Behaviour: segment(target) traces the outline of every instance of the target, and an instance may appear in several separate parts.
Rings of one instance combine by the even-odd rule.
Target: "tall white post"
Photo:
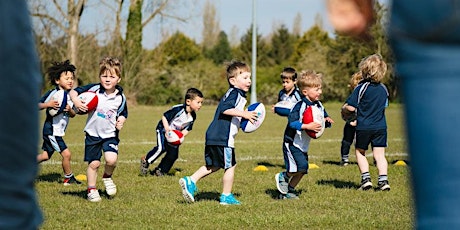
[[[256,0],[253,0],[253,11],[252,24],[253,28],[252,35],[252,76],[251,97],[251,100],[250,98],[251,104],[257,102],[256,87],[256,75],[257,55],[257,34],[256,13]]]

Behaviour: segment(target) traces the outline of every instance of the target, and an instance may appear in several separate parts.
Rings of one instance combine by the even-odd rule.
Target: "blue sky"
[[[306,32],[315,22],[315,18],[318,14],[322,17],[325,28],[329,30],[331,28],[328,22],[325,7],[325,0],[256,0],[256,23],[258,27],[258,32],[266,37],[273,29],[274,25],[279,25],[284,24],[291,31],[296,14],[300,13],[302,17],[302,30]],[[163,34],[171,34],[178,30],[186,34],[197,42],[201,42],[202,22],[202,18],[201,13],[206,0],[196,0],[197,4],[188,8],[179,6],[177,10],[178,14],[187,13],[194,15],[185,23],[172,20],[167,20],[160,23],[156,21],[152,21],[144,30],[143,45],[146,49],[151,49],[160,42]],[[238,32],[237,40],[241,37],[250,26],[252,22],[253,0],[210,0],[216,7],[221,29],[226,32],[230,39],[232,28],[236,27]],[[82,17],[81,26],[83,33],[97,30],[101,31],[103,27],[110,23],[113,13],[105,7],[90,5],[86,14]]]

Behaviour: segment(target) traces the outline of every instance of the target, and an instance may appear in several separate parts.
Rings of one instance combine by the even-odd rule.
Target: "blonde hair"
[[[362,74],[363,78],[363,79],[378,83],[382,80],[387,70],[387,65],[380,54],[373,54],[362,59],[358,66]]]
[[[249,66],[245,63],[240,61],[234,60],[233,60],[226,65],[226,70],[227,80],[229,80],[244,72],[249,72],[251,71]]]
[[[99,73],[100,77],[106,71],[110,71],[108,72],[114,73],[119,77],[121,78],[122,65],[121,61],[117,58],[113,57],[106,57],[102,59],[99,64],[100,69]]]
[[[351,78],[348,85],[351,90],[353,90],[359,83],[359,82],[363,80],[363,77],[361,71],[357,71],[359,72],[354,73]]]
[[[317,73],[313,70],[302,70],[300,73],[300,75],[297,80],[297,85],[302,91],[304,88],[321,87],[322,85],[322,74]]]

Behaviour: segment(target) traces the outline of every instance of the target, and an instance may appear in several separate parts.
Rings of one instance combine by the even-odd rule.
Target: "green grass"
[[[193,130],[187,137],[180,150],[180,156],[173,168],[178,171],[176,175],[161,177],[139,177],[139,158],[156,144],[154,130],[159,119],[167,107],[151,107],[141,106],[129,108],[129,117],[121,134],[119,162],[113,178],[118,187],[118,195],[113,199],[108,199],[104,195],[101,203],[91,203],[86,200],[86,185],[63,187],[62,182],[62,173],[59,154],[55,153],[49,161],[41,164],[36,183],[39,199],[45,218],[42,229],[308,229],[413,229],[413,212],[411,190],[408,177],[409,171],[407,167],[393,165],[396,160],[407,160],[401,105],[393,104],[387,109],[388,137],[389,146],[386,150],[389,167],[390,192],[366,191],[358,191],[360,175],[353,153],[351,158],[352,164],[346,167],[339,167],[340,147],[343,125],[339,112],[340,103],[326,103],[325,106],[335,123],[331,129],[327,129],[320,139],[312,141],[309,152],[310,162],[320,167],[316,169],[310,169],[297,188],[301,191],[300,200],[278,200],[273,176],[284,168],[281,147],[282,137],[287,118],[280,117],[269,112],[261,128],[255,132],[248,134],[240,132],[236,139],[236,153],[238,165],[236,169],[233,191],[238,199],[244,204],[240,206],[220,206],[218,200],[222,187],[221,182],[223,171],[212,174],[198,182],[199,192],[196,196],[197,202],[190,204],[184,202],[178,182],[180,177],[191,174],[203,164],[204,136],[215,110],[215,106],[205,106],[198,113],[198,117]],[[83,129],[86,117],[80,116],[72,119],[65,136],[65,140],[72,152],[72,166],[75,174],[85,174],[87,165],[83,160],[84,138]],[[253,168],[261,164],[267,166],[269,172],[254,172]],[[371,163],[371,174],[375,185],[378,170]],[[99,172],[97,187],[100,191],[104,191],[101,179],[102,167]],[[374,162],[370,156],[369,161]]]

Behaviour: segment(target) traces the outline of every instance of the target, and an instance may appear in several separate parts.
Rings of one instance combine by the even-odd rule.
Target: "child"
[[[369,144],[371,144],[373,154],[378,170],[378,189],[384,191],[389,191],[390,187],[387,174],[388,164],[385,155],[385,147],[387,147],[387,128],[385,114],[385,109],[388,105],[388,92],[385,86],[381,82],[387,70],[387,65],[379,54],[374,54],[365,58],[360,62],[359,67],[363,77],[363,83],[358,85],[345,103],[349,104],[345,107],[350,111],[357,111],[356,141],[355,143],[357,163],[361,174],[361,184],[359,189],[366,190],[372,188],[372,184],[369,169],[369,164],[365,154]]]
[[[68,91],[72,89],[75,77],[75,73],[76,67],[71,64],[69,60],[62,62],[54,62],[52,66],[48,68],[47,72],[48,74],[50,83],[55,86],[55,88],[45,93],[40,100],[38,105],[40,109],[47,109],[45,122],[44,123],[42,137],[43,135],[43,142],[42,146],[43,152],[37,156],[37,162],[40,163],[49,160],[55,151],[60,152],[62,159],[62,168],[64,172],[64,178],[63,185],[66,186],[73,184],[81,184],[81,182],[75,179],[71,169],[71,153],[64,141],[63,138],[67,126],[69,122],[69,117],[74,117],[76,113],[72,108],[72,103],[69,99],[65,108],[62,113],[59,113],[54,116],[49,115],[49,109],[58,109],[59,105],[58,101],[51,100],[53,94],[60,90]]]
[[[322,76],[313,71],[302,71],[298,80],[297,79],[297,84],[302,95],[301,101],[297,102],[291,111],[288,117],[288,123],[285,130],[283,144],[283,152],[286,171],[275,174],[275,178],[278,191],[279,189],[281,199],[298,199],[298,195],[295,188],[298,184],[304,175],[308,173],[308,150],[311,139],[304,130],[312,130],[317,132],[321,130],[322,126],[320,124],[313,122],[306,124],[302,124],[303,114],[308,106],[316,106],[323,110],[327,128],[333,121],[328,115],[319,100],[322,93]]]
[[[291,67],[285,67],[282,72],[280,76],[282,81],[283,89],[279,91],[278,98],[277,102],[284,101],[288,101],[293,103],[294,104],[300,100],[301,99],[301,95],[296,85],[297,79],[297,74],[295,69]],[[274,110],[273,106],[271,110]]]
[[[200,110],[203,100],[203,96],[202,92],[195,88],[191,88],[186,91],[184,103],[173,107],[164,113],[156,128],[157,140],[157,145],[144,156],[141,158],[140,169],[141,176],[147,174],[149,165],[153,163],[162,153],[166,152],[166,155],[162,159],[159,165],[154,170],[154,175],[158,176],[162,176],[169,171],[178,157],[179,153],[179,146],[168,144],[165,140],[165,133],[166,133],[172,130],[178,130],[183,133],[184,137],[192,130],[194,122],[196,119],[196,112]]]
[[[104,153],[105,162],[104,172],[102,180],[106,189],[106,193],[111,197],[115,195],[117,191],[116,186],[112,179],[112,175],[116,166],[118,154],[119,132],[127,118],[128,114],[125,95],[123,93],[123,89],[118,84],[121,80],[121,72],[122,64],[117,58],[108,57],[101,59],[99,73],[100,83],[83,86],[76,88],[69,93],[73,102],[74,102],[75,108],[82,112],[86,112],[87,108],[78,97],[78,94],[87,91],[92,91],[96,93],[98,97],[98,104],[96,110],[88,112],[88,118],[84,130],[86,134],[85,139],[85,155],[84,160],[88,162],[87,175],[88,190],[87,199],[92,202],[97,202],[101,200],[98,190],[96,188],[97,172],[101,164],[102,150]]]
[[[240,127],[240,122],[241,118],[247,118],[252,124],[257,118],[257,113],[244,110],[246,102],[246,95],[251,85],[251,77],[250,68],[247,64],[237,61],[233,61],[228,66],[226,70],[229,89],[221,99],[219,103],[213,120],[207,130],[206,134],[205,153],[205,165],[199,168],[193,175],[184,177],[179,180],[183,195],[187,202],[195,202],[194,195],[197,189],[196,184],[200,179],[223,168],[224,169],[223,182],[223,189],[220,198],[220,204],[225,205],[238,205],[241,203],[234,198],[233,194],[231,193],[234,179],[234,173],[236,165],[235,152],[234,145],[235,137]]]
[[[343,130],[343,136],[341,144],[341,165],[346,167],[349,163],[349,153],[350,147],[355,137],[356,125],[356,117],[355,112],[349,112],[346,108],[346,102],[342,107],[342,118],[346,121]],[[353,74],[350,80],[349,88],[353,91],[354,89],[362,79],[362,75],[360,71]]]

